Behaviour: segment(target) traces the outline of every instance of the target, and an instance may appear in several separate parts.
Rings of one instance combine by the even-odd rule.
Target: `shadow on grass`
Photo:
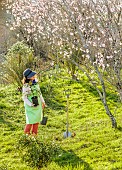
[[[49,85],[47,86],[43,86],[41,89],[43,96],[45,99],[46,103],[50,109],[57,110],[61,110],[65,111],[66,108],[65,107],[63,103],[62,105],[62,100],[60,97],[59,99],[55,97],[57,96],[56,92],[57,93],[55,90],[55,86],[54,88],[51,84],[49,87]],[[76,81],[78,80],[71,80],[73,79],[69,80],[69,82],[67,82],[67,85],[71,86],[69,85],[76,83],[77,83],[81,85],[81,89],[83,87],[88,92],[92,95],[98,98],[96,99],[100,101],[101,101],[100,97],[97,91],[90,83],[85,80],[85,81],[80,80]],[[117,102],[119,98],[118,98],[117,94],[107,91],[106,93],[107,99],[113,101],[113,102]],[[101,92],[102,94],[102,91],[100,87],[99,89]],[[84,96],[84,100],[88,100],[85,98],[85,94]],[[79,86],[78,89],[80,88]]]
[[[61,102],[57,100],[52,96],[53,97],[51,97],[47,99],[45,99],[45,101],[48,107],[53,110],[64,110],[64,112],[66,107],[61,103]]]
[[[69,84],[72,84],[77,82],[77,83],[81,84],[82,87],[95,96],[99,98],[100,98],[98,92],[97,91],[93,85],[91,84],[89,83],[91,82],[89,82],[85,80],[86,81],[78,80],[79,81],[74,80],[70,80]],[[119,98],[117,94],[107,91],[106,90],[106,95],[108,99],[108,100],[112,100],[113,102],[117,102]],[[99,89],[101,92],[102,94],[101,86]],[[102,99],[98,99],[100,100]]]
[[[55,92],[53,87],[47,88],[46,86],[42,88],[41,89],[42,93],[46,103],[49,108],[53,110],[65,110],[65,106],[61,103],[63,102],[59,100],[61,99],[56,98],[57,94],[56,93],[58,92]]]
[[[15,130],[16,129],[15,125],[14,125],[10,122],[6,120],[6,116],[7,117],[5,112],[4,112],[0,110],[0,125],[3,124],[8,126],[11,131]]]
[[[120,126],[118,126],[117,129],[118,131],[122,131],[122,127]]]
[[[82,159],[77,156],[72,150],[67,151],[63,150],[61,150],[61,152],[59,156],[53,161],[61,167],[70,166],[73,168],[77,168],[80,167],[78,168],[83,167],[84,169],[85,170],[92,170],[92,169],[88,163]]]

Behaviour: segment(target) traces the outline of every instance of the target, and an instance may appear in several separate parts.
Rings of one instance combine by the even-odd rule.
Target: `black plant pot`
[[[39,105],[38,101],[38,97],[36,96],[34,96],[30,99],[32,99],[32,104],[33,102],[34,106],[38,106]]]

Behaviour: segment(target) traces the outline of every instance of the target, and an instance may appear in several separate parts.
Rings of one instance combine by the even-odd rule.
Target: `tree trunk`
[[[110,111],[108,106],[106,101],[105,103],[104,100],[102,100],[104,107],[106,111],[106,113],[109,117],[111,120],[112,124],[112,128],[117,128],[117,124],[116,120]]]
[[[102,94],[99,90],[99,94],[103,104],[106,111],[106,113],[109,117],[112,123],[112,128],[117,128],[117,124],[116,120],[110,111],[107,103],[106,96],[106,90],[103,78],[96,64],[94,64],[94,67],[96,71],[101,84],[102,90]]]

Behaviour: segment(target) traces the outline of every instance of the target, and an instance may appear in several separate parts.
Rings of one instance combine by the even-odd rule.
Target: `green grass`
[[[95,90],[90,86],[85,78],[81,81],[77,82],[69,79],[62,79],[58,77],[52,77],[52,80],[44,79],[40,85],[43,95],[46,101],[47,107],[45,110],[45,114],[48,115],[48,122],[46,126],[39,126],[39,131],[38,138],[42,138],[54,141],[61,147],[61,152],[58,157],[54,158],[51,163],[48,164],[47,167],[43,167],[42,170],[122,170],[122,115],[121,117],[122,109],[122,105],[116,102],[117,96],[111,91],[107,94],[109,106],[117,121],[118,125],[118,129],[111,128],[111,123],[108,117],[105,112],[104,108]],[[0,152],[0,170],[36,170],[36,168],[31,167],[24,162],[23,163],[16,147],[18,141],[23,134],[23,130],[25,125],[25,116],[23,103],[21,95],[21,92],[18,92],[15,87],[12,86],[0,87]],[[64,139],[63,134],[66,130],[66,109],[67,99],[64,90],[70,88],[71,92],[69,99],[69,130],[72,134],[76,132],[76,136],[74,137]],[[118,107],[115,113],[114,113],[116,106]]]

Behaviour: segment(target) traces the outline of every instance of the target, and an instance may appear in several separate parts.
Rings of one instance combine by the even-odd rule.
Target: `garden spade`
[[[66,119],[66,132],[64,132],[64,138],[71,137],[72,136],[70,131],[69,133],[68,127],[69,129],[69,95],[71,94],[71,90],[69,89],[67,90],[65,90],[65,92],[67,99],[67,106]]]

